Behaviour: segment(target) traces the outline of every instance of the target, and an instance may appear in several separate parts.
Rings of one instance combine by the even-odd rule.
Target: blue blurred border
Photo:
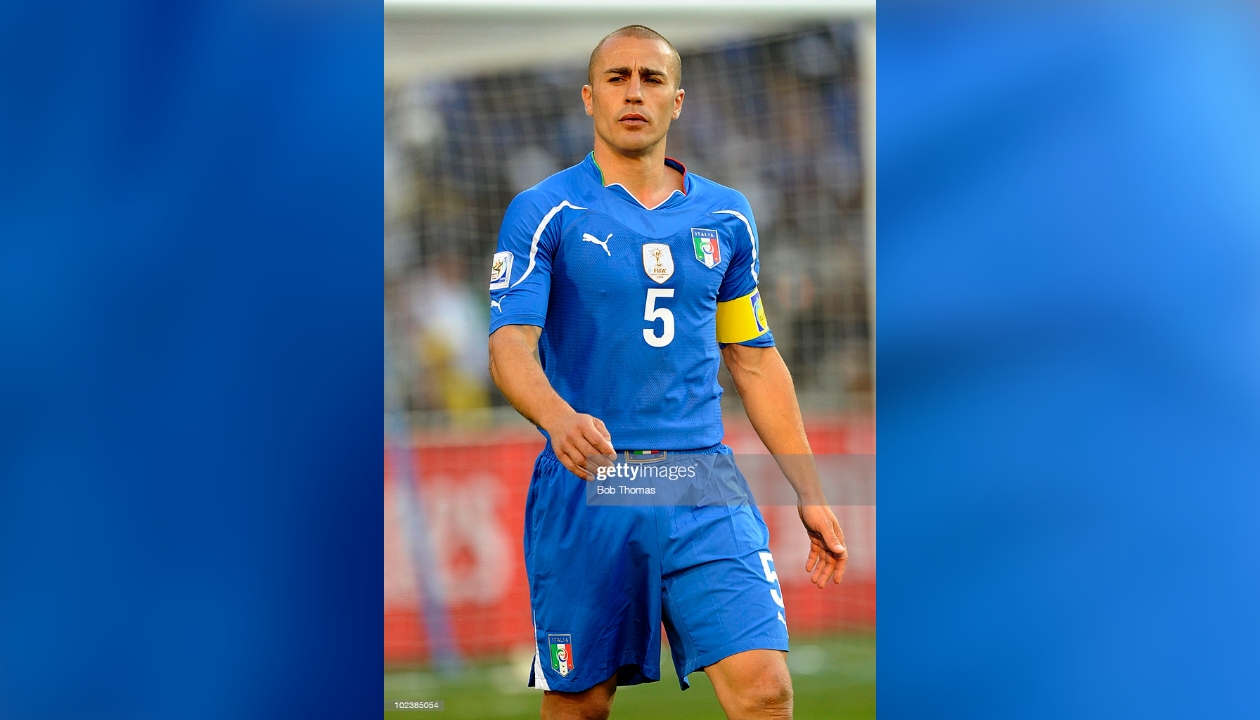
[[[339,3],[193,3],[5,4],[0,11],[0,454],[0,718],[193,718],[358,717],[374,713],[380,700],[381,378],[381,5]]]
[[[193,3],[84,5],[5,4],[0,19],[0,503],[0,718],[357,716],[380,700],[379,482],[380,302],[380,6]],[[1260,592],[1256,579],[1260,280],[1260,90],[1254,8],[1216,7],[1081,11],[883,14],[880,32],[881,199],[879,357],[881,567],[880,710],[886,717],[1252,717]]]
[[[1112,5],[884,11],[880,22],[879,125],[880,198],[878,391],[880,500],[879,709],[884,718],[981,718],[1254,717],[1260,714],[1255,647],[1260,646],[1257,510],[1260,506],[1260,24],[1254,5]]]

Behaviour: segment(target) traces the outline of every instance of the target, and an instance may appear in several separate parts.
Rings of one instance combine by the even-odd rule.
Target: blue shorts
[[[536,461],[527,501],[524,545],[537,651],[528,686],[569,693],[586,690],[616,675],[618,686],[660,681],[660,630],[663,621],[681,686],[688,688],[687,675],[733,654],[752,649],[788,650],[788,635],[781,594],[769,548],[767,527],[754,503],[604,506],[588,502],[589,484],[566,470],[547,446]],[[730,448],[721,444],[701,453],[731,455]],[[740,484],[747,487],[731,460],[728,464]]]

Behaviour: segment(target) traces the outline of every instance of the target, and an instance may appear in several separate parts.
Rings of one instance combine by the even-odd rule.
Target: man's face
[[[583,86],[583,98],[587,114],[593,117],[596,136],[618,153],[633,156],[645,154],[653,149],[665,138],[671,122],[679,116],[685,92],[677,87],[678,81],[668,45],[658,40],[624,37],[610,39],[600,49],[596,56],[590,85]]]

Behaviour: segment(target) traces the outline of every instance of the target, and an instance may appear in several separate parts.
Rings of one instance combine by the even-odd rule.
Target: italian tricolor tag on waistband
[[[640,450],[636,451],[625,451],[626,458],[626,462],[654,462],[666,459],[667,451],[659,450]]]

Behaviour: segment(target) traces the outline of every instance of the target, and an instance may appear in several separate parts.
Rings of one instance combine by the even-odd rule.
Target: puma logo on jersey
[[[501,314],[502,308],[499,300],[492,300],[490,304],[492,308],[497,308]]]
[[[584,233],[581,239],[585,242],[590,242],[601,246],[610,258],[611,254],[607,246],[607,242],[611,239],[612,235],[611,232],[604,241],[600,241],[596,237],[586,233]]]

